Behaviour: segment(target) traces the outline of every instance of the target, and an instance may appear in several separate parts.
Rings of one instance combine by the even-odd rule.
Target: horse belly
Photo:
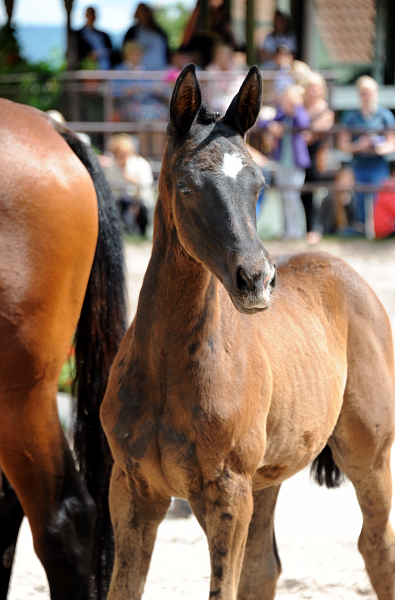
[[[259,489],[281,483],[307,466],[319,453],[326,444],[336,425],[342,408],[347,372],[345,360],[337,361],[328,359],[326,368],[320,361],[304,368],[304,377],[295,378],[290,382],[283,372],[282,384],[275,386],[266,425],[266,447],[263,460],[254,477],[254,488]]]

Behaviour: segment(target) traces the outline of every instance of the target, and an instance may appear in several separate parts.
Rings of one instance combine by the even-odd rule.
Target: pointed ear
[[[170,103],[170,121],[174,133],[180,137],[189,131],[201,105],[202,97],[200,87],[196,76],[194,63],[185,67],[177,79]]]
[[[224,117],[223,122],[234,128],[243,136],[255,123],[262,105],[262,80],[260,71],[257,66],[253,66],[247,75],[238,93],[232,101]]]

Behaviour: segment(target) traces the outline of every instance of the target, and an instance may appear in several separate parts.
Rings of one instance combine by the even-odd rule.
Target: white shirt
[[[109,166],[104,166],[104,171],[115,198],[118,201],[125,197],[136,198],[148,206],[153,204],[154,200],[152,187],[153,183],[153,176],[151,167],[147,160],[140,156],[136,155],[128,158],[126,163],[125,170],[122,169],[114,158]],[[133,180],[132,182],[123,176],[125,171]]]

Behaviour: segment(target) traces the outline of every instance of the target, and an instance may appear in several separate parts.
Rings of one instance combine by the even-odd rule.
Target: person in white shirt
[[[151,167],[147,160],[138,155],[132,136],[124,133],[112,135],[109,145],[110,156],[102,157],[102,165],[107,179],[120,209],[122,219],[125,229],[129,233],[138,233],[142,235],[146,235],[146,230],[154,204],[153,185],[153,176]]]

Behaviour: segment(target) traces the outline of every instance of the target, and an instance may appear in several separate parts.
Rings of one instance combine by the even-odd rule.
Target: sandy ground
[[[310,483],[307,471],[303,471],[282,486],[276,512],[276,533],[283,570],[279,583],[277,597],[284,599],[323,599],[351,600],[376,598],[371,588],[360,556],[357,550],[357,540],[362,520],[352,486],[348,484],[338,490],[328,491]],[[161,524],[144,596],[146,600],[188,599],[197,600],[208,596],[209,584],[209,559],[205,537],[194,517],[179,520],[167,519]],[[344,258],[364,277],[377,293],[390,316],[395,331],[395,241],[379,243],[362,241],[343,242],[324,240],[318,247]],[[9,600],[43,600],[49,598],[45,574],[33,551],[29,529],[25,520],[19,539]],[[131,316],[135,311],[139,289],[149,258],[151,247],[149,243],[127,246],[127,257]],[[271,253],[307,250],[305,242],[287,243],[269,242],[265,244]],[[391,522],[395,525],[395,511]]]

